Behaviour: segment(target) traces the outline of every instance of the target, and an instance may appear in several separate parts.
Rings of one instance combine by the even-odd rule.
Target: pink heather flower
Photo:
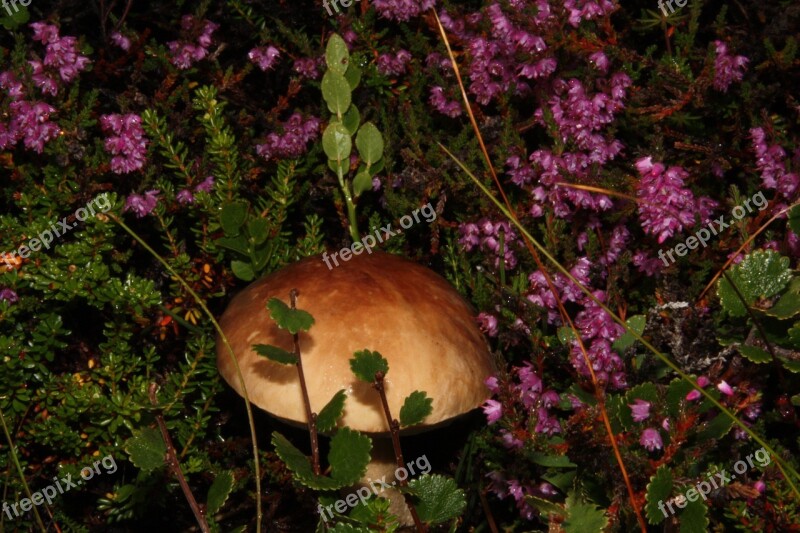
[[[517,264],[517,259],[513,249],[519,245],[519,238],[508,222],[502,221],[493,224],[489,219],[485,218],[480,220],[478,224],[466,223],[459,226],[460,237],[458,242],[468,251],[472,250],[478,244],[483,251],[492,252],[496,255],[495,267],[499,267],[500,255],[500,232],[503,232],[503,258],[506,269],[514,269]]]
[[[400,50],[395,54],[387,53],[379,56],[376,63],[379,72],[387,76],[398,76],[406,72],[406,68],[408,63],[412,57],[408,51],[404,50]]]
[[[606,55],[601,51],[599,51],[592,54],[589,58],[590,63],[598,69],[603,74],[607,73],[609,66],[609,61]]]
[[[12,101],[16,101],[22,99],[24,96],[24,86],[11,71],[0,72],[0,88],[4,89]]]
[[[462,114],[462,110],[460,103],[455,100],[449,100],[445,97],[443,88],[439,86],[436,86],[431,89],[431,93],[429,99],[429,103],[439,112],[449,117],[454,118]]]
[[[632,412],[632,417],[635,422],[641,422],[649,418],[650,412],[651,403],[640,399],[635,399],[634,404],[628,404]]]
[[[753,486],[755,490],[757,490],[760,494],[764,494],[766,489],[766,485],[763,480],[758,480],[760,481],[755,482],[754,486]]]
[[[418,16],[435,5],[435,0],[374,0],[373,5],[381,17],[391,20],[404,22]]]
[[[701,397],[701,392],[696,389],[694,389],[687,394],[685,399],[688,401],[695,401]]]
[[[184,204],[190,204],[194,202],[194,197],[192,193],[189,189],[183,189],[176,195],[176,199],[179,203]]]
[[[564,6],[569,13],[569,22],[573,27],[577,28],[582,20],[590,20],[610,14],[617,7],[609,0],[599,0],[595,1],[589,0],[564,0]]]
[[[497,376],[489,376],[484,382],[487,388],[494,394],[499,390],[499,384]]]
[[[133,211],[139,219],[151,213],[156,206],[159,199],[158,195],[160,194],[160,190],[149,190],[144,193],[144,195],[133,194],[128,197],[123,211]]]
[[[28,62],[32,70],[32,80],[35,86],[39,88],[43,94],[48,94],[54,97],[58,92],[58,84],[56,79],[45,71],[44,65],[40,61],[32,60]]]
[[[30,24],[30,26],[34,31],[33,40],[38,41],[45,45],[57,42],[59,39],[59,31],[58,27],[42,22],[35,22]]]
[[[645,232],[658,237],[658,242],[662,243],[676,232],[693,225],[696,213],[705,221],[711,213],[711,207],[716,205],[713,201],[707,198],[696,200],[690,189],[684,187],[684,180],[690,175],[678,165],[667,169],[660,163],[653,163],[651,156],[636,160],[636,167],[641,177],[637,190],[637,196],[640,200],[638,209],[642,227]]]
[[[205,58],[208,54],[208,48],[211,44],[213,32],[220,26],[210,21],[204,19],[202,30],[199,36],[193,41],[172,41],[167,43],[168,48],[171,56],[171,62],[179,69],[184,70],[189,68],[195,63]],[[181,26],[184,34],[189,34],[192,30],[196,31],[197,21],[194,16],[186,14],[182,18]]]
[[[661,426],[665,432],[669,433],[670,429],[670,423],[669,418],[664,418],[662,422]]]
[[[4,288],[0,290],[0,301],[6,301],[10,304],[14,304],[18,302],[19,299],[17,293],[13,290],[9,288]]]
[[[640,443],[643,447],[649,451],[660,450],[663,446],[663,442],[661,437],[657,429],[652,428],[648,428],[643,431],[640,439]]]
[[[194,188],[195,192],[204,192],[209,193],[213,189],[215,182],[214,177],[210,175],[206,177],[204,181],[199,184]]]
[[[734,395],[734,391],[731,387],[726,381],[722,380],[717,386],[718,390],[723,394],[730,397]]]
[[[491,338],[497,336],[498,330],[498,322],[497,318],[490,314],[484,312],[478,313],[477,320],[480,330]]]
[[[320,75],[320,70],[323,60],[322,58],[299,58],[294,61],[293,70],[301,76],[301,77],[314,80],[318,79]]]
[[[135,114],[108,114],[100,117],[101,128],[106,134],[111,134],[105,141],[104,145],[107,152],[113,155],[111,162],[111,170],[118,174],[128,173],[142,168],[145,162],[146,149],[147,143],[141,123],[141,118]]]
[[[11,121],[6,125],[0,122],[0,149],[5,149],[14,146],[18,141],[23,140],[25,148],[36,151],[41,154],[46,143],[58,136],[60,129],[55,123],[49,121],[50,114],[55,112],[55,108],[43,102],[29,102],[25,100],[12,101],[9,107],[11,114]]]
[[[761,174],[762,182],[766,188],[778,190],[786,199],[792,198],[800,183],[800,174],[786,171],[786,154],[782,147],[776,144],[767,145],[766,134],[763,128],[757,127],[750,130],[753,146],[757,156],[757,167]]]
[[[658,276],[665,265],[662,260],[655,258],[649,256],[648,252],[640,250],[638,250],[634,255],[631,262],[637,267],[639,271],[650,277]]]
[[[307,144],[318,136],[321,121],[315,117],[311,117],[304,121],[300,113],[294,113],[283,126],[283,134],[271,133],[267,136],[265,144],[256,145],[256,152],[266,160],[277,159],[298,158],[306,152]]]
[[[34,40],[39,41],[45,46],[45,55],[43,61],[29,61],[33,71],[33,80],[35,84],[44,93],[55,95],[59,92],[55,76],[57,74],[63,82],[68,83],[75,79],[80,72],[86,69],[90,62],[89,58],[79,54],[76,38],[71,36],[60,37],[58,27],[42,22],[36,22],[29,25],[34,29]]]
[[[124,51],[129,51],[131,44],[131,40],[119,32],[113,32],[110,36],[112,42]]]
[[[265,71],[273,69],[277,63],[280,53],[276,47],[269,45],[271,46],[253,48],[248,54],[248,58],[258,66],[263,71]]]
[[[723,42],[718,40],[714,42],[716,55],[714,66],[714,80],[713,85],[715,89],[722,92],[726,92],[731,84],[735,81],[742,81],[746,66],[749,61],[745,56],[733,56],[728,54],[727,45]]]
[[[482,407],[483,411],[487,418],[487,422],[491,425],[501,418],[502,414],[502,404],[496,400],[488,399]]]

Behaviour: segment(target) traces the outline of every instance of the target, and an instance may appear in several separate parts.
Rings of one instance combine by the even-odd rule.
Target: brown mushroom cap
[[[295,366],[272,362],[253,351],[252,344],[271,344],[293,352],[292,335],[277,327],[266,308],[267,301],[275,296],[288,304],[290,289],[298,289],[297,307],[312,314],[316,321],[309,332],[299,333],[299,342],[312,411],[319,412],[339,389],[346,389],[347,397],[342,424],[363,432],[378,433],[389,431],[378,394],[369,384],[357,380],[350,368],[349,361],[355,352],[366,349],[379,352],[388,360],[389,370],[386,376],[386,394],[393,418],[397,418],[405,397],[416,390],[425,391],[433,400],[433,413],[425,420],[425,426],[435,425],[478,407],[489,394],[483,382],[494,370],[487,344],[475,324],[470,307],[445,280],[427,268],[397,256],[376,251],[369,255],[364,253],[329,269],[320,255],[310,257],[254,282],[234,298],[219,321],[238,360],[251,402],[268,412],[289,422],[306,424],[301,388]],[[222,342],[217,342],[218,371],[237,392],[242,392],[231,357]]]

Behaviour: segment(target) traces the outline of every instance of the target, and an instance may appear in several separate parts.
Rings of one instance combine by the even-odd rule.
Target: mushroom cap
[[[282,365],[257,354],[251,347],[255,344],[272,344],[292,353],[293,341],[290,332],[278,328],[266,307],[267,300],[275,297],[288,304],[290,290],[298,289],[296,307],[312,314],[316,322],[309,331],[299,333],[299,345],[312,411],[319,412],[339,389],[346,390],[345,413],[338,423],[366,433],[389,432],[378,393],[370,384],[357,380],[348,363],[355,352],[366,349],[379,352],[388,361],[389,369],[385,377],[386,393],[392,416],[397,419],[405,398],[416,390],[424,391],[433,399],[432,412],[417,430],[446,421],[478,407],[489,396],[483,381],[494,372],[493,360],[484,338],[476,326],[471,308],[451,285],[431,270],[403,258],[378,251],[361,254],[328,269],[321,255],[311,256],[252,283],[233,299],[221,317],[220,324],[237,358],[251,402],[275,416],[291,423],[306,424],[306,419],[298,373],[294,365]],[[218,368],[225,380],[242,396],[242,392],[232,359],[224,344],[218,338],[217,347]]]

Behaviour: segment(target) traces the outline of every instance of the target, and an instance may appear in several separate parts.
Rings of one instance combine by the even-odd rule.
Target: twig
[[[389,425],[395,454],[396,463],[399,469],[405,468],[405,464],[399,438],[399,431],[400,425],[398,421],[392,417],[385,392],[384,373],[379,371],[375,375],[375,380],[372,385],[378,392],[380,396],[387,421]],[[427,531],[426,527],[420,520],[412,501],[411,494],[403,493],[404,498],[414,522],[418,532],[423,533]],[[408,487],[407,479],[398,480],[402,487]]]
[[[160,412],[156,412],[155,416],[167,448],[165,456],[165,462],[177,479],[203,533],[210,533],[210,529],[205,516],[204,510],[201,509],[194,496],[181,470],[175,449],[168,431],[163,417]],[[158,407],[158,401],[156,395],[157,383],[151,383],[148,390],[151,403],[154,407]]]

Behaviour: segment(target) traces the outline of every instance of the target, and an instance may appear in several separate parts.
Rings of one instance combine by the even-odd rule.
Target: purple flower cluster
[[[178,192],[175,199],[182,204],[189,204],[193,203],[195,199],[192,191],[189,187]],[[202,192],[209,193],[213,188],[215,181],[213,176],[209,176],[202,182],[193,188],[194,192]]]
[[[750,130],[753,145],[757,158],[757,167],[761,174],[762,182],[767,189],[776,189],[784,198],[791,199],[797,191],[800,184],[800,176],[793,172],[786,172],[786,153],[782,147],[776,144],[768,145],[764,128],[757,127]]]
[[[111,41],[117,46],[121,49],[126,52],[130,50],[131,44],[131,40],[127,37],[119,32],[113,32],[110,36]]]
[[[248,54],[248,58],[258,66],[263,71],[272,70],[275,66],[279,58],[280,54],[279,50],[275,47],[270,45],[271,46],[253,48]]]
[[[707,222],[717,204],[711,199],[704,197],[695,199],[691,190],[685,186],[684,181],[689,174],[679,166],[673,166],[668,169],[661,163],[653,163],[650,156],[638,160],[635,165],[642,179],[637,185],[637,196],[639,200],[638,210],[642,228],[646,233],[658,236],[658,242],[662,243],[676,232],[693,225],[697,215],[702,223]]]
[[[55,96],[58,92],[58,85],[55,76],[56,72],[63,82],[68,83],[75,79],[80,72],[86,69],[90,61],[87,57],[79,54],[76,38],[71,36],[60,37],[58,27],[42,22],[37,22],[30,25],[34,31],[33,39],[45,45],[46,51],[43,61],[34,60],[28,61],[33,71],[32,79],[42,92]]]
[[[211,44],[212,39],[212,35],[219,27],[219,25],[207,20],[199,21],[193,16],[187,14],[182,17],[181,26],[184,34],[194,34],[198,36],[193,40],[172,41],[167,44],[171,57],[171,62],[179,69],[184,70],[189,68],[195,63],[205,58],[208,54],[208,49]]]
[[[513,269],[517,264],[517,259],[513,250],[519,243],[519,238],[509,223],[504,221],[493,223],[485,217],[477,223],[466,223],[459,226],[460,237],[459,242],[467,252],[475,248],[494,253],[497,257],[495,261],[495,267],[499,266],[500,242],[500,231],[504,232],[503,242],[504,242],[503,250],[504,268]]]
[[[0,301],[6,301],[10,304],[14,304],[18,302],[19,299],[17,293],[13,290],[9,288],[0,289]]]
[[[744,56],[733,56],[728,53],[727,45],[723,42],[718,40],[714,42],[715,47],[714,78],[713,87],[717,90],[723,92],[727,92],[728,88],[734,81],[738,82],[742,80],[744,75],[746,65],[750,61]]]
[[[315,80],[320,77],[322,65],[324,64],[324,58],[299,58],[294,61],[293,70],[302,77],[308,79]]]
[[[141,169],[145,162],[146,149],[147,143],[141,123],[141,118],[135,114],[108,114],[100,117],[101,127],[106,134],[110,134],[104,144],[106,151],[113,155],[111,162],[111,170],[115,173],[120,174],[127,173]]]
[[[460,102],[456,100],[448,100],[444,94],[444,89],[440,86],[435,86],[431,89],[431,93],[429,99],[429,103],[439,112],[452,118],[462,115],[462,108]]]
[[[406,21],[418,16],[423,12],[431,8],[435,5],[435,0],[374,0],[373,5],[381,17],[397,21]]]
[[[59,127],[49,120],[50,114],[56,111],[54,107],[42,102],[29,102],[25,100],[12,101],[9,107],[11,114],[11,121],[7,124],[0,122],[0,149],[12,148],[18,141],[22,140],[26,148],[41,154],[46,143],[59,135],[60,131]],[[5,87],[0,78],[0,86]]]
[[[490,314],[485,312],[480,312],[476,318],[478,324],[481,331],[485,334],[490,337],[496,337],[498,333],[498,321],[496,317]]]
[[[597,1],[587,0],[564,0],[564,6],[569,14],[569,22],[573,27],[577,28],[582,20],[590,20],[608,15],[616,9],[616,5],[612,2],[608,0],[601,0]]]
[[[158,203],[160,191],[158,190],[148,190],[143,195],[135,194],[131,194],[126,200],[124,211],[133,211],[138,218],[142,218],[152,212]]]
[[[615,389],[623,389],[627,387],[624,363],[617,353],[612,350],[612,343],[624,333],[624,328],[615,322],[612,317],[595,302],[587,298],[584,305],[584,309],[578,313],[574,321],[575,325],[581,333],[581,337],[597,381],[602,385],[608,384]],[[571,361],[578,373],[586,377],[590,377],[591,373],[586,365],[586,361],[580,344],[574,339],[571,343]],[[605,300],[605,292],[597,290],[593,294],[601,301]]]
[[[542,482],[537,485],[524,485],[515,479],[506,479],[500,472],[493,471],[486,475],[492,480],[488,488],[502,500],[511,495],[514,499],[517,507],[521,516],[527,520],[532,520],[540,514],[527,502],[526,496],[532,496],[541,499],[547,499],[557,495],[558,493],[555,487],[547,482]]]
[[[304,121],[300,113],[294,113],[283,126],[283,134],[272,133],[268,135],[265,143],[256,146],[257,154],[267,160],[282,158],[297,158],[305,153],[309,142],[315,139],[318,135],[321,122],[317,117],[311,117]]]
[[[389,76],[398,76],[406,72],[407,65],[412,57],[408,51],[404,50],[399,50],[396,54],[388,53],[380,55],[376,62],[377,68],[380,73]]]

